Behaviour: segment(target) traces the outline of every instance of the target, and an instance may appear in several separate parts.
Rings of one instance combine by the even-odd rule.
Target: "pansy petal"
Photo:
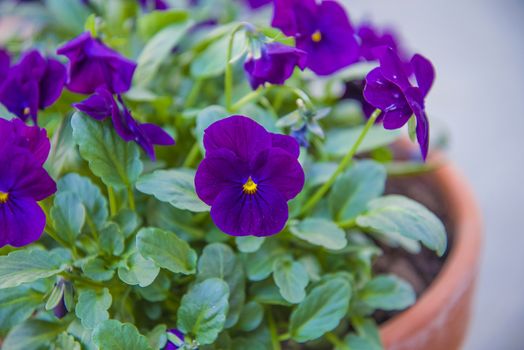
[[[431,88],[435,78],[435,71],[433,66],[430,61],[421,55],[417,54],[412,57],[411,63],[417,82],[423,96],[426,96]]]
[[[35,126],[28,126],[19,119],[15,119],[9,122],[5,121],[4,122],[10,123],[11,132],[13,132],[15,136],[14,143],[15,146],[28,150],[33,155],[40,165],[44,164],[48,157],[50,149],[50,143],[46,129]]]
[[[248,176],[248,167],[246,163],[240,159],[231,151],[227,149],[220,149],[206,156],[204,160],[200,163],[195,176],[195,187],[198,197],[208,205],[212,205],[219,194],[227,188],[232,187],[242,188],[242,186]]]
[[[272,143],[272,147],[280,148],[286,151],[294,157],[298,158],[300,154],[300,147],[296,139],[292,137],[287,135],[271,133]]]
[[[21,247],[37,241],[42,236],[46,221],[46,217],[43,211],[35,201],[29,198],[11,198],[5,203],[0,205],[0,246],[7,244],[17,247]]]
[[[407,89],[411,86],[408,78],[405,71],[405,65],[401,61],[397,53],[390,47],[386,47],[382,52],[381,56],[379,57],[380,65],[381,72],[384,78],[395,84],[403,90]]]
[[[304,183],[304,172],[300,164],[296,158],[285,150],[278,148],[271,148],[260,153],[250,165],[253,179],[257,184],[271,186],[277,189],[284,197],[287,201],[293,198],[303,189]]]
[[[53,104],[60,96],[67,78],[66,69],[59,61],[53,59],[49,59],[47,63],[46,69],[42,78],[40,81],[40,93],[39,108],[43,109]]]
[[[145,135],[153,144],[167,146],[175,144],[175,141],[168,133],[158,126],[153,124],[145,123],[140,125],[141,129]]]
[[[245,194],[242,189],[242,186],[235,186],[224,189],[216,198],[211,209],[211,216],[215,224],[224,232],[230,235],[237,236],[244,236],[251,235],[260,237],[273,235],[279,233],[284,227],[288,218],[288,209],[286,201],[283,195],[276,189],[270,185],[266,186],[261,184],[258,188],[256,194]]]
[[[385,129],[391,130],[398,129],[404,126],[409,120],[413,113],[411,109],[406,104],[405,108],[387,111],[383,114],[382,122]]]
[[[36,122],[38,110],[39,92],[39,86],[37,80],[30,80],[25,82],[21,82],[15,70],[11,70],[7,78],[0,87],[0,101],[9,111],[25,121],[30,117]]]
[[[272,143],[271,136],[263,127],[248,117],[237,115],[224,119],[220,120],[214,123],[205,130],[204,137],[204,144],[207,154],[222,148],[228,149],[235,153],[240,158],[245,161],[249,161],[262,151],[270,147]]]
[[[8,72],[10,65],[10,56],[8,51],[0,48],[0,80],[4,80]]]
[[[274,12],[272,22],[272,26],[281,29],[283,33],[289,36],[294,36],[298,34],[311,34],[314,29],[314,24],[317,11],[317,5],[315,0],[274,0]]]
[[[382,74],[381,68],[374,68],[366,77],[366,83],[363,94],[366,101],[374,107],[385,111],[390,110],[399,109],[399,106],[405,106],[406,104],[405,98],[401,89],[397,86],[384,78]]]
[[[425,114],[424,99],[422,93],[418,88],[413,87],[406,91],[406,97],[412,110],[416,117],[417,124],[416,129],[417,141],[418,141],[423,159],[426,159],[428,151],[429,145],[429,122],[426,113]]]
[[[95,119],[99,120],[103,120],[112,115],[113,105],[113,97],[110,92],[103,88],[99,88],[95,93],[82,102],[73,104],[75,108],[84,113]]]

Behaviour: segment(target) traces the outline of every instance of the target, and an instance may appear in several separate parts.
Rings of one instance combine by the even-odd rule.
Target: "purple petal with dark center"
[[[421,55],[415,54],[412,59],[411,62],[416,79],[421,92],[424,97],[428,94],[429,90],[430,90],[435,78],[435,72],[433,66],[430,61]]]
[[[271,148],[260,153],[254,160],[250,166],[253,180],[259,185],[270,186],[280,192],[286,200],[292,199],[303,189],[304,183],[304,173],[300,164],[296,158],[285,150],[278,148]]]
[[[247,163],[243,161],[230,150],[224,148],[215,151],[205,157],[198,167],[195,177],[195,186],[198,197],[208,205],[213,205],[216,198],[221,192],[230,187],[241,188],[249,176],[249,172]]]
[[[0,204],[0,247],[8,244],[17,247],[22,247],[38,240],[41,236],[45,227],[46,219],[44,212],[36,202],[30,198],[18,198],[12,195],[5,204]]]
[[[286,151],[294,157],[298,158],[300,154],[300,147],[296,139],[290,136],[286,135],[271,133],[272,143],[272,147],[280,148]]]
[[[262,151],[270,147],[272,143],[271,136],[263,127],[254,121],[247,117],[239,115],[235,115],[225,119],[215,122],[205,130],[204,137],[204,144],[206,151],[206,155],[221,148],[231,149],[241,160],[248,161],[253,158]]]
[[[6,80],[3,83],[0,88],[0,101],[9,111],[25,121],[30,117],[36,122],[38,113],[39,91],[39,85],[37,80],[30,80],[25,82],[21,82],[16,70],[10,70]]]
[[[211,216],[215,224],[224,232],[230,235],[237,236],[244,236],[251,235],[260,237],[273,235],[279,233],[284,227],[288,218],[288,209],[286,201],[282,194],[276,189],[269,185],[264,185],[260,184],[257,189],[256,193],[251,195],[243,193],[242,186],[229,187],[220,192],[216,198],[211,209]]]

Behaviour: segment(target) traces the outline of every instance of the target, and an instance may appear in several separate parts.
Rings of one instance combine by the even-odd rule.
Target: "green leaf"
[[[105,288],[101,290],[80,289],[79,293],[78,302],[75,310],[76,314],[81,321],[83,326],[88,329],[92,329],[105,320],[109,319],[109,315],[108,311],[112,303],[112,297],[108,289]]]
[[[55,283],[55,285],[50,294],[45,305],[45,309],[47,310],[51,310],[53,309],[59,304],[63,297],[65,288],[65,283]]]
[[[94,331],[93,336],[93,341],[99,348],[99,350],[153,350],[150,346],[145,336],[141,335],[134,325],[127,323],[122,323],[116,320],[107,320],[99,325]]]
[[[28,248],[30,249],[20,250],[12,252],[6,256],[0,256],[0,289],[7,288],[16,287],[22,284],[32,282],[44,278],[50,277],[64,271],[67,267],[67,258],[52,252],[36,248]]]
[[[199,199],[195,191],[194,182],[195,174],[195,170],[191,169],[176,169],[171,170],[158,170],[150,174],[141,176],[137,183],[137,189],[143,193],[155,196],[158,200],[169,203],[173,206],[179,209],[195,212],[202,212],[209,211],[210,207]]]
[[[107,220],[108,216],[108,207],[106,198],[102,194],[98,186],[97,186],[88,178],[74,173],[70,173],[60,179],[57,183],[58,192],[69,192],[74,194],[83,205],[85,209],[87,222],[89,226],[94,225],[97,229],[101,229]]]
[[[139,17],[137,22],[138,30],[141,36],[148,38],[154,35],[164,28],[168,26],[187,21],[189,14],[186,10],[172,9],[171,10],[161,11],[153,11],[149,13],[143,14]]]
[[[276,284],[279,288],[280,293],[284,299],[294,304],[299,303],[306,297],[305,289],[309,282],[308,274],[304,267],[301,263],[294,261],[290,258],[284,257],[276,260],[273,265],[273,278]]]
[[[82,270],[87,277],[95,281],[101,282],[110,280],[113,278],[115,271],[107,266],[104,260],[97,257],[93,257],[93,258],[86,260],[84,264],[81,265]]]
[[[175,24],[165,28],[158,32],[144,47],[137,60],[137,67],[134,74],[133,83],[135,87],[147,86],[155,77],[162,63],[167,61],[168,56],[172,55],[172,50],[180,41],[184,36],[190,26],[188,22],[183,24]]]
[[[161,271],[153,282],[153,283],[146,287],[135,289],[142,297],[148,301],[153,302],[158,302],[166,300],[171,293],[171,280],[166,274]]]
[[[52,340],[65,330],[66,324],[62,323],[57,323],[34,319],[30,319],[12,329],[5,339],[2,349],[9,350],[33,350],[45,348],[49,345]]]
[[[142,170],[142,163],[140,157],[138,146],[133,142],[126,142],[118,136],[109,122],[101,122],[93,119],[80,113],[75,113],[72,119],[73,135],[74,140],[79,146],[82,157],[88,161],[91,171],[96,175],[101,178],[105,185],[120,189],[129,187],[136,182]]]
[[[266,239],[261,248],[254,253],[246,254],[244,256],[244,264],[248,277],[252,281],[260,281],[265,279],[272,273],[273,267],[273,262],[279,257],[285,255],[285,251],[278,244],[275,240],[270,240]]]
[[[393,275],[382,275],[376,277],[369,281],[359,293],[360,299],[372,308],[384,310],[388,311],[393,310],[402,310],[415,303],[416,295],[410,284],[403,280]]]
[[[130,285],[138,285],[141,287],[146,287],[152,284],[160,272],[160,268],[156,266],[154,262],[148,259],[145,259],[140,253],[136,252],[128,259],[127,263],[127,267],[119,267],[118,271],[118,275],[121,280],[126,283]]]
[[[225,108],[221,106],[217,105],[211,105],[201,110],[198,114],[196,118],[195,136],[197,139],[202,150],[204,149],[203,142],[203,138],[205,130],[213,123],[222,119],[226,118],[229,114]]]
[[[241,237],[235,237],[235,241],[238,249],[240,252],[247,253],[251,253],[255,252],[261,247],[264,242],[265,238],[264,237],[248,236],[243,236]]]
[[[291,306],[291,304],[283,298],[278,288],[274,283],[273,279],[266,279],[265,281],[252,283],[249,290],[250,294],[254,300],[262,304],[268,305],[272,305]]]
[[[84,24],[90,14],[89,11],[82,2],[72,1],[63,2],[62,0],[45,0],[45,4],[51,15],[53,25],[57,25],[73,34],[81,34],[84,30]]]
[[[81,350],[81,345],[77,342],[73,336],[68,334],[69,333],[63,332],[65,333],[60,334],[53,345],[51,349],[54,350]]]
[[[119,227],[116,223],[110,222],[100,231],[99,238],[100,247],[103,252],[109,255],[118,256],[122,254],[124,250],[124,243],[125,238]]]
[[[304,342],[316,339],[337,327],[340,321],[345,315],[348,309],[351,296],[351,288],[349,282],[343,278],[338,277],[329,280],[313,289],[302,303],[292,312],[290,320],[289,328],[292,339],[298,342]]]
[[[230,35],[225,36],[216,40],[210,45],[192,61],[190,69],[191,74],[193,77],[198,79],[215,77],[220,75],[225,71]],[[246,37],[241,33],[237,33],[233,43],[232,58],[234,59],[242,55],[246,48]]]
[[[360,126],[349,129],[333,129],[326,134],[325,152],[332,156],[336,156],[341,157],[348,153],[351,148],[355,143],[363,130],[364,126]],[[358,149],[357,154],[367,152],[383,146],[387,146],[397,140],[401,135],[400,130],[386,130],[382,125],[378,125],[372,127]]]
[[[154,349],[163,349],[166,344],[167,340],[167,329],[166,325],[162,324],[158,325],[146,335],[150,346]]]
[[[229,246],[221,243],[213,243],[205,247],[199,260],[198,265],[198,272],[197,281],[202,281],[213,277],[222,279],[227,283],[230,291],[229,298],[229,310],[225,326],[226,328],[230,328],[237,323],[243,306],[245,302],[245,274],[241,263]]]
[[[436,251],[440,256],[445,252],[447,244],[447,238],[445,228],[438,217],[421,204],[403,196],[395,195],[389,195],[373,200],[368,206],[368,212],[357,217],[356,222],[359,227],[387,236],[390,234],[396,234],[411,239],[419,241],[428,248]]]
[[[71,245],[75,244],[76,237],[80,234],[84,224],[86,216],[85,209],[83,205],[73,193],[63,192],[57,194],[54,199],[54,204],[50,212],[53,223],[59,237]]]
[[[290,226],[290,230],[293,235],[312,244],[324,247],[331,250],[339,250],[345,248],[347,245],[347,240],[346,233],[333,222],[329,220],[321,218],[308,218]]]
[[[245,332],[250,332],[254,330],[262,323],[264,315],[264,309],[258,302],[252,301],[244,306],[241,313],[238,323],[238,328]]]
[[[38,292],[33,290],[28,286],[20,286],[16,288],[0,289],[0,330],[6,331],[29,318],[33,313],[37,307],[41,305],[44,299],[44,295]]]
[[[200,344],[204,345],[213,343],[216,339],[218,335],[224,328],[228,309],[229,288],[225,282],[217,278],[212,278],[196,284],[183,296],[177,316],[177,328],[185,334],[192,334]]]
[[[351,321],[353,326],[359,335],[352,333],[346,337],[344,341],[351,349],[362,350],[383,350],[383,347],[381,343],[378,327],[372,319],[355,319]]]
[[[337,179],[331,191],[328,199],[331,211],[334,216],[335,220],[340,221],[353,219],[366,210],[368,202],[378,197],[383,194],[387,175],[384,166],[376,162],[369,160],[355,162],[351,168],[339,177]]]
[[[197,255],[195,251],[191,248],[187,242],[177,237],[174,233],[170,233],[156,228],[144,228],[139,231],[136,240],[138,250],[143,257],[151,260],[158,266],[169,270],[174,273],[190,274],[194,274],[196,270]]]

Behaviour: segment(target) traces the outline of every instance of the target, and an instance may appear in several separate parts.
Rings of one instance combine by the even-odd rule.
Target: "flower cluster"
[[[55,183],[43,167],[50,151],[50,143],[45,130],[37,127],[26,126],[21,120],[15,119],[11,121],[0,119],[0,162],[2,169],[0,173],[0,247],[7,245],[18,247],[24,246],[38,240],[42,234],[46,223],[46,216],[37,203],[52,195],[57,191]]]

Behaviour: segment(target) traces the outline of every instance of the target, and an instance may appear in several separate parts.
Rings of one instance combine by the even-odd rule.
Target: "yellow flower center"
[[[2,204],[6,203],[9,197],[9,195],[10,194],[6,193],[0,191],[0,204]]]
[[[25,107],[23,111],[23,114],[26,116],[30,114],[30,109],[29,107]]]
[[[258,185],[253,181],[251,177],[249,177],[245,184],[243,186],[243,191],[244,193],[252,195],[256,193]]]
[[[311,39],[315,42],[317,43],[321,41],[322,39],[322,35],[320,31],[318,30],[316,31],[311,35]]]

